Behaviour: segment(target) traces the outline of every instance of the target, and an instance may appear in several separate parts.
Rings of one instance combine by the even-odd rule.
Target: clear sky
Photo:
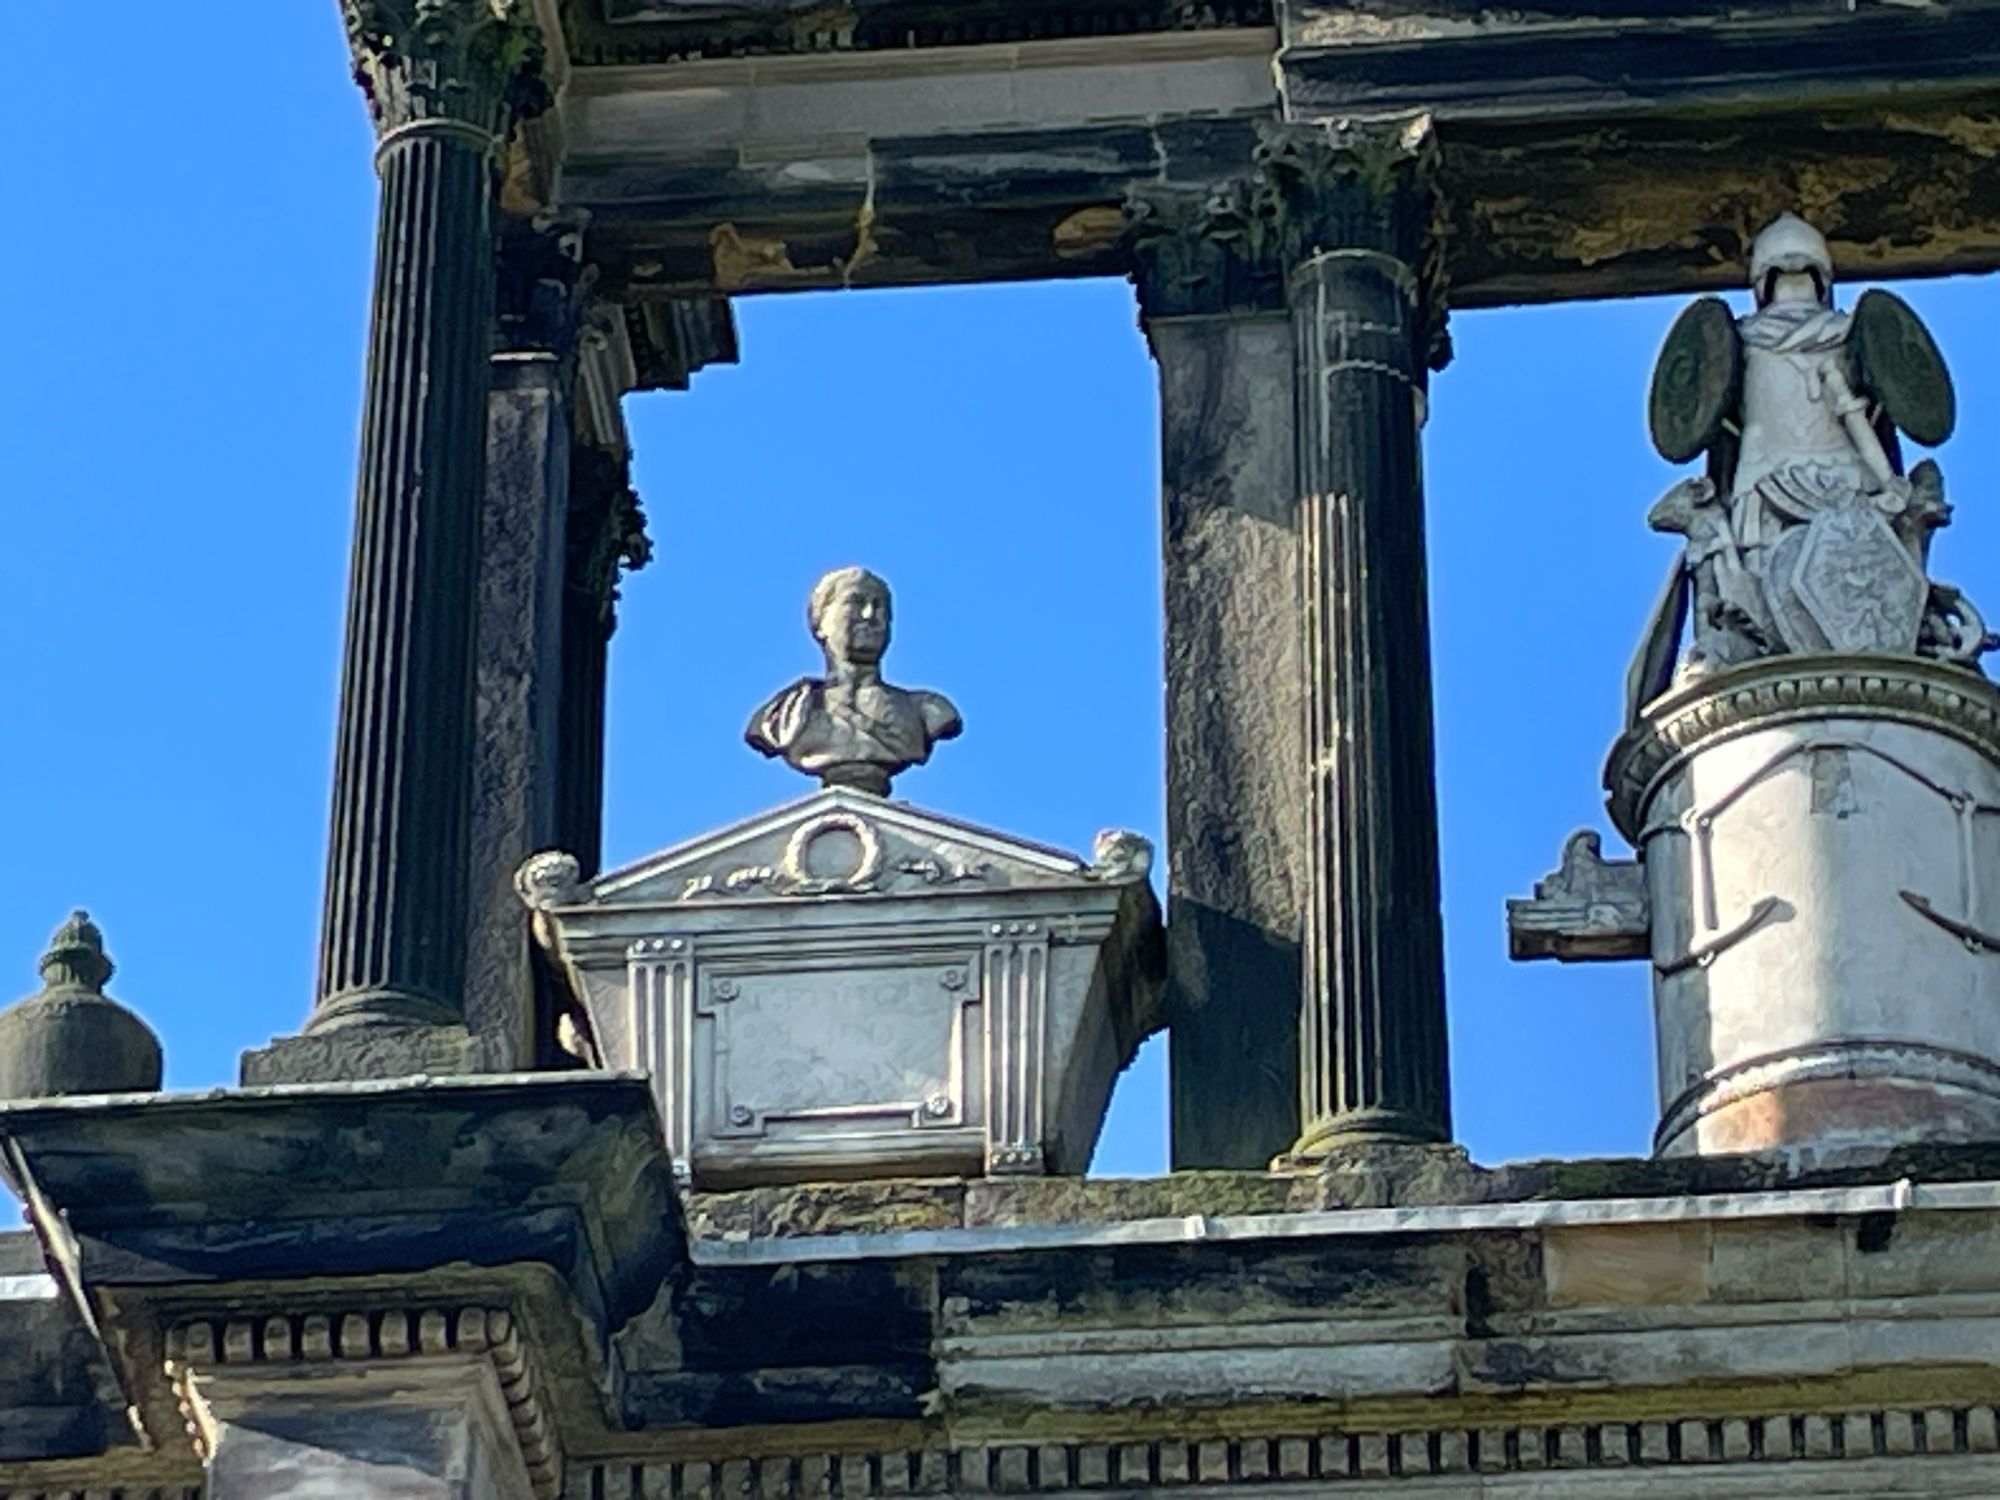
[[[178,11],[130,4],[91,31],[89,67],[75,66],[73,9],[36,5],[9,19],[14,53],[13,118],[51,124],[15,152],[13,232],[0,240],[14,339],[0,374],[0,994],[29,992],[45,940],[74,904],[92,909],[121,968],[111,988],[161,1030],[175,1089],[233,1082],[237,1055],[306,1019],[314,972],[374,213],[369,134],[331,1],[220,0],[194,35]],[[612,678],[607,858],[627,861],[797,794],[805,783],[740,744],[747,711],[818,659],[802,623],[804,594],[825,567],[859,560],[896,588],[895,680],[950,692],[968,729],[897,791],[938,810],[1080,850],[1107,824],[1159,834],[1163,819],[1158,483],[1154,380],[1126,284],[1095,283],[774,297],[738,303],[743,363],[627,404],[658,560],[627,583]],[[1510,965],[1502,904],[1548,870],[1573,827],[1605,826],[1597,778],[1618,724],[1625,667],[1674,550],[1642,518],[1674,473],[1650,452],[1642,414],[1653,353],[1682,298],[1456,316],[1457,362],[1435,381],[1427,452],[1454,1095],[1461,1138],[1480,1159],[1646,1151],[1656,1108],[1644,967]],[[1961,432],[1939,455],[1959,511],[1934,564],[2000,619],[2000,288],[1985,278],[1903,287],[1938,335],[1960,386]],[[1098,1169],[1149,1172],[1165,1165],[1164,1045],[1156,1041],[1121,1083]]]

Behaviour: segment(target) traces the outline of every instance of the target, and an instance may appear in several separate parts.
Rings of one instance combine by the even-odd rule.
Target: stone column
[[[1299,902],[1304,886],[1303,769],[1291,384],[1294,356],[1272,226],[1254,205],[1247,182],[1210,188],[1144,189],[1129,203],[1130,238],[1143,321],[1159,373],[1166,631],[1168,978],[1172,1163],[1177,1168],[1263,1168],[1298,1137]]]
[[[468,822],[474,730],[474,638],[494,311],[494,207],[499,159],[514,123],[540,92],[538,36],[523,0],[343,0],[348,30],[379,134],[380,220],[317,1006],[306,1043],[245,1061],[246,1078],[371,1076],[450,1067],[463,1051]]]
[[[504,1071],[537,1066],[545,1027],[537,1020],[535,968],[513,876],[528,855],[558,845],[559,728],[564,694],[566,531],[582,315],[593,274],[582,265],[582,227],[512,220],[503,229],[499,281],[498,341],[488,413],[487,481],[481,538],[469,877],[471,881],[465,1014],[485,1068]]]
[[[473,650],[494,307],[494,204],[497,164],[532,69],[535,34],[510,5],[348,0],[350,35],[380,134],[381,216],[335,786],[317,1027],[360,1021],[443,1025],[462,1020],[468,809],[474,726]]]
[[[1419,439],[1428,373],[1448,358],[1435,214],[1434,141],[1427,117],[1400,128],[1284,127],[1268,134],[1259,157],[1283,224],[1296,353],[1297,457],[1305,681],[1307,894],[1300,1040],[1302,1130],[1294,1155],[1310,1161],[1343,1141],[1436,1142],[1450,1137],[1425,547]]]

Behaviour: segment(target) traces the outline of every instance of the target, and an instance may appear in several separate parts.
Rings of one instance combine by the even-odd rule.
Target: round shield
[[[1687,308],[1675,322],[1665,342],[1654,373],[1649,406],[1650,430],[1657,450],[1671,463],[1686,462],[1707,449],[1740,396],[1742,359],[1740,339],[1733,316],[1721,298],[1704,297]]]
[[[1947,440],[1955,425],[1955,396],[1944,361],[1932,337],[1910,307],[1891,292],[1875,288],[1863,294],[1853,310],[1850,335],[1863,382],[1896,427],[1924,446],[1935,446]]]

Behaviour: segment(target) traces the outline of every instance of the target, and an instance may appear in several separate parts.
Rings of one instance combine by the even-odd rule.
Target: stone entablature
[[[1151,850],[1133,834],[1101,837],[1095,864],[849,788],[835,788],[583,884],[565,855],[538,856],[522,869],[521,889],[591,1021],[595,1057],[607,1066],[645,1070],[654,1078],[673,1159],[704,1184],[922,1172],[1000,1173],[1081,1172],[1088,1163],[1112,1080],[1156,1021],[1157,906],[1147,883]]]

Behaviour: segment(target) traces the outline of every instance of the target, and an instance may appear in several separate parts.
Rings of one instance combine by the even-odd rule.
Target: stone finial
[[[162,1081],[162,1054],[157,1038],[144,1022],[102,991],[116,968],[105,952],[101,930],[79,909],[56,932],[38,967],[45,988],[0,1014],[0,1099],[157,1091]]]
[[[48,988],[75,987],[100,996],[116,967],[105,953],[102,933],[85,910],[76,909],[55,934],[39,965],[39,972]]]
[[[825,657],[826,676],[800,678],[757,709],[744,734],[751,747],[818,778],[825,787],[842,786],[886,797],[895,774],[927,761],[935,743],[961,734],[963,723],[955,706],[940,693],[896,687],[882,680],[880,662],[890,640],[891,602],[887,583],[864,567],[844,567],[825,574],[810,593],[807,622]]]

